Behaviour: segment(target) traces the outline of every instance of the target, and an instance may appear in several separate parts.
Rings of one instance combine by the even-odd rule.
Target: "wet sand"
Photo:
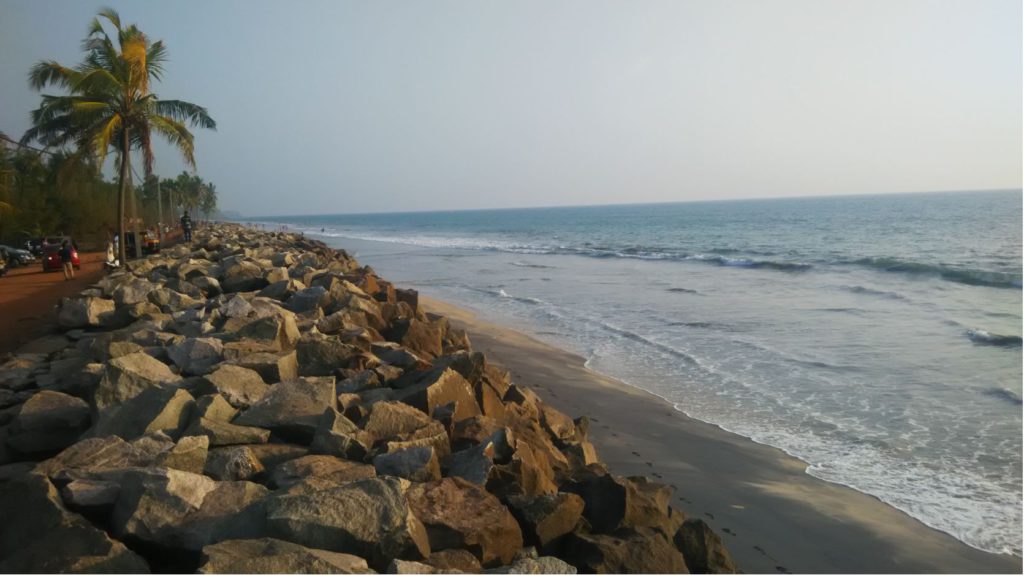
[[[865,494],[806,475],[806,463],[777,450],[688,417],[660,398],[584,368],[583,358],[550,346],[518,332],[480,320],[469,311],[447,303],[421,296],[420,300],[431,311],[448,316],[455,325],[468,331],[475,350],[485,352],[489,360],[511,369],[514,379],[534,389],[544,400],[574,417],[585,415],[591,419],[591,437],[601,457],[615,474],[646,475],[676,487],[676,506],[690,516],[704,519],[721,535],[741,569],[751,573],[799,572],[834,573],[1021,573],[1022,558],[981,552]]]

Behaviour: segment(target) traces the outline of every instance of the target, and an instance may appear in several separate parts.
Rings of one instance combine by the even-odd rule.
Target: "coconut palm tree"
[[[77,155],[95,155],[99,170],[111,149],[117,154],[118,178],[117,218],[119,237],[119,258],[125,262],[125,198],[130,189],[130,156],[133,149],[141,152],[145,174],[152,174],[154,159],[151,136],[154,131],[177,147],[188,165],[195,169],[194,138],[188,126],[215,129],[215,123],[203,107],[180,100],[161,100],[151,90],[151,81],[160,81],[167,52],[162,41],[151,42],[136,25],[123,26],[116,10],[104,9],[93,19],[83,44],[85,59],[76,67],[66,67],[54,61],[41,61],[30,70],[29,79],[31,86],[38,90],[51,85],[67,90],[68,95],[43,95],[40,107],[32,112],[33,125],[22,138],[22,142],[37,141],[48,147],[74,146]],[[114,31],[113,38],[104,28],[104,20]]]

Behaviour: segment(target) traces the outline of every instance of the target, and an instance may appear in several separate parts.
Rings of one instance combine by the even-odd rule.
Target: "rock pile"
[[[32,345],[41,352],[7,357],[0,375],[0,571],[146,571],[404,573],[734,572],[735,568],[717,536],[701,520],[689,520],[669,505],[671,488],[640,477],[614,477],[599,460],[587,436],[588,422],[556,411],[471,347],[466,334],[420,307],[416,291],[397,288],[342,252],[292,234],[257,232],[225,224],[197,233],[194,244],[175,246],[112,275],[59,306],[60,332]]]

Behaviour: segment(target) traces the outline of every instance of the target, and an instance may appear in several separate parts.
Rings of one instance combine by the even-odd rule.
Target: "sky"
[[[28,67],[44,58],[75,65],[90,18],[105,5],[168,46],[170,60],[158,96],[203,104],[217,122],[217,131],[196,131],[198,174],[216,184],[221,207],[251,216],[575,205],[1022,187],[1022,9],[1019,0],[894,0],[508,1],[307,1],[207,0],[123,2],[0,0],[0,131],[20,138],[40,97],[27,84]],[[157,173],[171,177],[185,167],[172,149],[162,145],[157,148]]]

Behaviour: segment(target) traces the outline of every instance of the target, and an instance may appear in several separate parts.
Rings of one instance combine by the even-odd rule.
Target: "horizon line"
[[[314,214],[289,214],[241,215],[240,219],[249,220],[261,218],[302,218],[331,216],[425,214],[463,212],[530,210],[625,206],[645,206],[708,203],[720,203],[742,201],[809,199],[817,199],[931,194],[1005,192],[1024,191],[1024,187],[1010,188],[962,189],[944,190],[922,190],[898,192],[885,192],[821,195],[806,195],[734,198],[648,202],[619,202],[588,204],[566,204],[542,206],[527,206],[488,208],[464,208],[420,210],[342,212]],[[221,210],[222,213],[236,210]]]

